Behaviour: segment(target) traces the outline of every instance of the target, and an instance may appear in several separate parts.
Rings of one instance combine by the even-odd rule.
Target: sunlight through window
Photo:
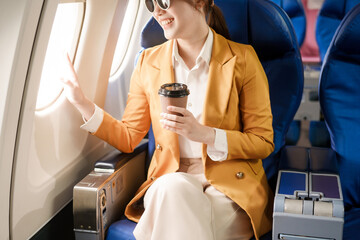
[[[132,33],[135,23],[137,13],[139,6],[139,1],[131,0],[129,0],[124,19],[123,23],[122,23],[120,32],[112,64],[110,75],[111,76],[115,74],[119,68],[124,58]]]
[[[63,56],[63,52],[67,51],[73,60],[75,53],[79,37],[84,13],[84,3],[63,3],[58,5],[48,45],[44,62],[38,94],[36,106],[36,110],[42,110],[46,108],[56,101],[62,91],[62,85],[59,79],[60,72],[59,66]]]

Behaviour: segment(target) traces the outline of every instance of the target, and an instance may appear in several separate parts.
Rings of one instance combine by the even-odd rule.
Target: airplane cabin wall
[[[10,199],[11,177],[13,166],[14,150],[21,103],[29,61],[42,6],[43,0],[18,0],[14,1],[0,1],[0,28],[1,32],[0,45],[0,137],[0,188],[2,192],[0,195],[0,239],[10,239],[9,230],[9,215]]]
[[[36,110],[36,103],[44,61],[50,34],[57,7],[58,0],[18,0],[4,9],[18,18],[9,22],[9,26],[5,29],[9,35],[5,42],[1,42],[1,49],[10,48],[1,59],[5,71],[0,73],[2,78],[0,92],[1,127],[0,148],[0,185],[3,192],[0,196],[0,239],[29,239],[59,211],[72,200],[72,187],[92,170],[94,162],[113,148],[79,128],[83,121],[78,112],[66,99],[62,93],[53,104],[41,110]],[[88,97],[116,117],[120,118],[125,105],[130,77],[134,67],[135,56],[140,50],[139,40],[140,32],[150,15],[139,0],[86,0],[63,0],[62,2],[85,2],[85,15],[74,63],[82,88]],[[126,7],[131,2],[137,4],[136,20],[129,39],[126,54],[118,71],[114,73],[108,86],[109,76],[114,53]],[[3,16],[0,22],[3,26]]]

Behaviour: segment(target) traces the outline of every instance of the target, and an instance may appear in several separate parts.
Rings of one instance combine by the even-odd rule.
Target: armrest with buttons
[[[280,162],[280,167],[275,195],[273,218],[273,239],[314,239],[335,239],[337,240],[342,239],[344,220],[344,207],[336,156],[334,151],[329,148],[309,148],[292,146],[288,146],[283,150]]]

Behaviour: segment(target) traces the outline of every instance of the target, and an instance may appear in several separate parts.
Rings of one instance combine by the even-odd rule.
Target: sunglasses
[[[155,8],[155,3],[153,2],[156,2],[159,7],[163,10],[167,10],[170,6],[170,0],[145,0],[145,3],[147,8],[151,13],[154,12]]]

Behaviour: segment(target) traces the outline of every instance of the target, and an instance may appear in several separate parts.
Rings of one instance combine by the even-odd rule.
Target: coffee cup
[[[190,93],[188,89],[186,84],[178,83],[169,83],[167,84],[163,84],[158,91],[159,96],[160,94],[160,99],[162,110],[162,112],[173,114],[177,115],[182,116],[182,115],[176,112],[169,111],[167,110],[167,106],[175,106],[179,107],[186,108],[187,102],[187,98]]]

